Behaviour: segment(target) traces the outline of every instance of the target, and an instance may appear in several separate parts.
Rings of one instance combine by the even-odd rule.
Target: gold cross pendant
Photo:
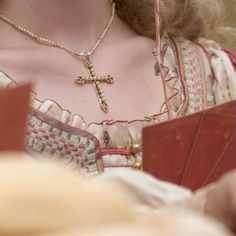
[[[108,105],[106,102],[106,100],[102,89],[100,85],[100,83],[105,83],[112,84],[114,81],[113,77],[109,75],[105,76],[98,76],[95,74],[94,67],[90,58],[86,58],[85,66],[88,72],[89,76],[78,76],[76,79],[76,83],[82,86],[86,84],[93,84],[98,98],[99,99],[100,107],[101,108],[103,112],[107,113],[109,109]]]

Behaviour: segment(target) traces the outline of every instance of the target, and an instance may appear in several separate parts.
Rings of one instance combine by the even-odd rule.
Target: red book
[[[147,127],[143,129],[143,160],[144,170],[160,179],[168,181],[195,190],[218,179],[226,172],[236,168],[236,100],[228,103],[200,112],[180,118]]]
[[[24,149],[24,138],[26,123],[27,116],[29,111],[29,102],[31,86],[29,85],[22,86],[13,88],[8,88],[0,89],[0,151],[20,151]]]

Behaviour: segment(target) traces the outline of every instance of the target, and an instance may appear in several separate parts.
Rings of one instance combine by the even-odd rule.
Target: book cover
[[[236,168],[236,101],[232,101],[215,107],[210,109],[158,124],[143,128],[143,161],[144,171],[149,173],[160,179],[174,183],[195,190],[216,180],[222,176],[226,172]]]

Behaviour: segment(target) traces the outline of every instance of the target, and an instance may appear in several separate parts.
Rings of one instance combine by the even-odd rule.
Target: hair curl
[[[230,47],[236,50],[236,0],[160,0],[162,28],[168,32],[176,36],[182,36],[189,39],[194,40],[200,37],[203,37],[215,40],[222,45],[226,47]],[[155,34],[155,19],[153,7],[153,0],[114,0],[117,6],[117,14],[135,29],[135,31],[142,35],[154,38]]]

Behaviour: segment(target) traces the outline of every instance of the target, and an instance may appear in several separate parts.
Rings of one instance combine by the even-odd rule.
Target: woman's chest
[[[109,75],[113,77],[114,82],[111,84],[102,81],[99,85],[109,109],[108,113],[104,113],[100,107],[98,92],[94,83],[78,84],[75,79],[79,76],[86,77],[91,79],[91,75],[84,65],[81,61],[76,60],[68,55],[61,54],[49,55],[38,53],[38,55],[33,55],[18,57],[9,57],[3,61],[1,70],[5,72],[19,84],[30,82],[34,84],[33,90],[36,92],[38,99],[42,101],[49,99],[54,101],[59,104],[62,108],[68,110],[72,113],[81,115],[89,122],[98,122],[111,119],[120,120],[128,120],[141,119],[146,116],[150,116],[159,112],[160,107],[163,102],[163,91],[161,79],[154,75],[154,60],[150,55],[150,59],[143,62],[132,60],[128,58],[118,57],[111,61],[109,57],[104,56],[102,62],[100,57],[94,57],[93,64],[94,74],[99,78]]]

